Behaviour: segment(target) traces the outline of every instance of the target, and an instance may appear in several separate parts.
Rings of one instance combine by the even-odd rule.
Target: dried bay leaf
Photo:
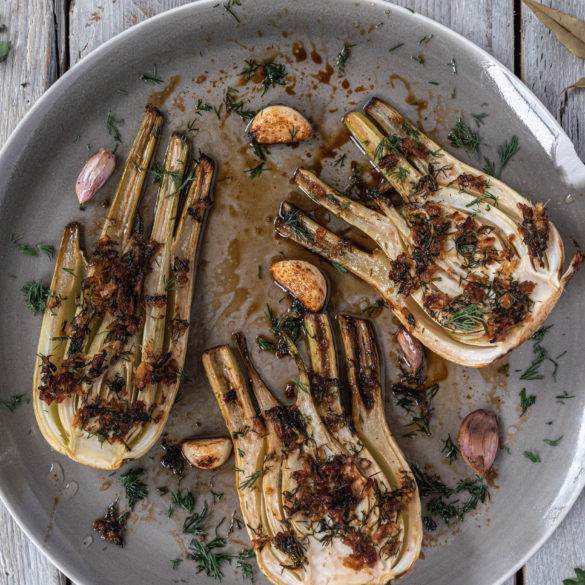
[[[562,93],[564,93],[571,89],[581,89],[585,88],[585,77],[583,77],[571,85],[563,89]]]
[[[550,30],[554,33],[557,38],[568,50],[581,59],[585,59],[585,21],[579,19],[555,9],[545,6],[533,0],[522,0],[523,3],[530,8],[538,19]]]

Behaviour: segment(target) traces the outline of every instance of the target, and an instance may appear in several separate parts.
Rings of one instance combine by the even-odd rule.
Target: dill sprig
[[[402,145],[402,139],[398,135],[392,134],[394,135],[385,136],[378,144],[375,151],[375,160],[378,161],[385,155],[389,153],[394,152],[401,155],[400,149]]]
[[[191,540],[189,547],[190,551],[189,558],[195,562],[197,566],[197,572],[204,572],[209,577],[219,580],[223,579],[222,565],[226,562],[231,562],[233,555],[224,550],[216,550],[225,547],[227,541],[222,537],[217,537],[205,543],[195,538]]]
[[[115,142],[121,143],[122,141],[121,134],[118,126],[123,123],[123,119],[119,119],[109,110],[106,116],[106,125],[109,135],[113,138]]]
[[[238,115],[245,121],[249,121],[254,117],[255,113],[244,105],[244,101],[240,99],[239,90],[231,86],[228,86],[224,95],[224,105],[228,114],[234,112]],[[215,112],[219,117],[221,108]]]
[[[522,388],[519,394],[520,398],[521,416],[523,416],[531,406],[535,404],[536,400],[536,395],[527,395],[526,388]]]
[[[210,511],[207,502],[204,502],[203,509],[199,512],[195,512],[189,515],[185,520],[183,524],[183,533],[190,534],[196,536],[206,534],[204,527],[205,523],[209,517]]]
[[[343,47],[339,52],[337,56],[336,63],[339,69],[340,73],[345,73],[345,67],[348,61],[351,56],[352,48],[357,45],[354,43],[344,43]]]
[[[453,311],[450,316],[442,320],[441,324],[445,327],[464,332],[471,332],[476,330],[480,327],[485,327],[485,320],[484,322],[485,313],[484,309],[479,304],[471,303]]]
[[[409,438],[415,436],[420,433],[429,436],[431,435],[430,424],[433,412],[432,401],[440,388],[438,384],[434,384],[428,388],[424,389],[414,388],[401,384],[392,384],[392,390],[397,398],[397,404],[411,415],[411,421],[405,426],[408,430],[404,436]]]
[[[182,173],[178,171],[168,171],[161,163],[155,162],[149,170],[149,174],[153,177],[153,181],[156,183],[161,183],[164,178],[167,177],[171,178],[176,186],[180,186],[182,179]]]
[[[265,167],[265,161],[261,161],[259,164],[253,167],[244,170],[244,172],[249,174],[250,178],[253,179],[259,176],[264,172],[265,172],[269,171]]]
[[[7,399],[0,399],[0,407],[4,408],[10,412],[14,412],[23,402],[25,394],[13,394]]]
[[[477,156],[479,147],[482,141],[478,133],[474,130],[460,117],[448,134],[448,138],[452,146],[456,148],[462,148]]]
[[[484,157],[485,163],[483,170],[488,174],[497,178],[500,177],[504,169],[513,157],[520,150],[518,138],[515,134],[510,140],[499,146],[498,150],[499,162],[499,168],[496,169],[496,163],[488,158]]]
[[[242,480],[239,485],[239,489],[252,489],[258,480],[263,474],[262,470],[258,470],[251,474]]]
[[[547,361],[553,364],[553,369],[552,376],[555,381],[559,365],[557,361],[550,356],[547,349],[541,345],[544,338],[553,325],[548,325],[550,326],[542,327],[534,333],[531,339],[534,341],[533,348],[533,352],[534,356],[532,362],[521,375],[519,379],[531,381],[544,379],[544,376],[541,372],[541,365]]]
[[[20,252],[27,256],[31,256],[36,257],[41,253],[45,254],[51,261],[54,258],[55,252],[54,246],[48,244],[42,243],[38,243],[33,245],[21,242],[21,237],[12,235],[11,237],[11,241]]]
[[[485,118],[488,117],[488,113],[484,112],[472,114],[471,115],[475,122],[478,128],[484,124],[485,122]]]
[[[457,446],[453,441],[450,434],[446,438],[443,443],[443,447],[441,451],[444,455],[447,460],[451,463],[456,460],[459,454],[459,450]]]
[[[309,229],[304,224],[301,218],[301,212],[297,209],[290,209],[281,213],[281,218],[284,224],[285,224],[300,238],[308,242],[313,241],[313,237]]]
[[[223,2],[223,7],[239,24],[240,20],[240,19],[236,12],[234,11],[234,7],[237,6],[241,6],[241,0],[227,0]]]
[[[49,297],[51,293],[49,287],[39,280],[33,280],[35,281],[30,281],[23,286],[21,290],[23,294],[27,308],[32,311],[34,315],[44,312]]]
[[[192,513],[194,508],[195,502],[195,497],[191,491],[187,490],[183,491],[179,489],[178,491],[171,491],[171,498],[172,502],[169,508],[169,517],[172,515],[176,507],[181,508],[187,512]]]
[[[430,516],[438,516],[448,525],[453,521],[462,521],[466,514],[476,509],[479,504],[485,502],[490,496],[488,486],[480,476],[459,480],[455,487],[451,487],[444,483],[438,476],[426,474],[414,463],[412,469],[422,497],[430,497],[427,503],[427,510]],[[467,499],[460,501],[460,495],[467,494]]]
[[[145,471],[143,468],[137,467],[139,468],[134,468],[123,474],[119,478],[120,481],[125,490],[127,500],[129,508],[133,510],[136,504],[148,496],[148,488],[142,477]]]
[[[263,95],[272,87],[279,85],[285,85],[286,81],[286,67],[284,64],[272,61],[268,61],[264,63],[259,63],[254,59],[249,59],[245,61],[245,65],[240,74],[247,80],[254,78],[259,74],[263,88]]]
[[[236,556],[236,567],[241,571],[242,577],[245,580],[254,581],[254,573],[252,564],[248,562],[248,559],[254,558],[255,554],[253,549],[244,549]]]
[[[153,84],[159,84],[163,83],[163,79],[160,78],[157,73],[157,67],[154,63],[152,73],[147,72],[141,75],[140,79],[148,83]]]
[[[541,463],[541,459],[538,453],[537,453],[530,451],[524,451],[523,453],[524,457],[531,461],[533,463]]]
[[[197,115],[201,116],[203,112],[213,111],[213,106],[199,98],[195,107],[195,111]]]

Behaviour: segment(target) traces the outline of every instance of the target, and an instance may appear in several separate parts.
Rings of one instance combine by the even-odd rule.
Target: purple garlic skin
[[[424,346],[415,338],[409,334],[406,329],[402,329],[397,333],[396,338],[401,350],[404,363],[408,371],[406,373],[420,383],[424,382],[425,373],[426,359]]]
[[[92,199],[97,192],[106,182],[112,174],[116,165],[116,157],[111,151],[101,148],[86,161],[76,181],[76,194],[81,206]]]
[[[494,413],[483,409],[478,409],[468,414],[462,421],[458,436],[458,443],[460,452],[465,462],[479,475],[484,475],[492,467],[499,448],[499,435],[497,418]]]

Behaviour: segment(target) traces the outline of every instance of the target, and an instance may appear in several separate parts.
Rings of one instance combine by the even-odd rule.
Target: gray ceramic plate
[[[458,115],[486,112],[483,153],[493,158],[500,143],[516,134],[522,147],[503,177],[520,191],[547,205],[562,234],[579,237],[585,218],[581,196],[585,172],[564,132],[536,98],[506,69],[468,41],[436,23],[383,2],[257,0],[236,8],[242,23],[238,23],[214,0],[206,0],[172,11],[136,27],[96,50],[53,86],[26,117],[2,151],[0,159],[0,299],[2,397],[28,391],[40,321],[25,310],[19,289],[31,278],[50,278],[51,266],[46,259],[23,256],[10,242],[11,234],[22,235],[24,241],[57,243],[65,223],[75,219],[84,223],[86,243],[91,246],[105,201],[114,191],[112,180],[85,212],[78,210],[72,186],[88,151],[111,144],[104,122],[108,110],[123,120],[124,154],[149,96],[163,103],[168,128],[183,129],[195,118],[197,145],[220,163],[215,209],[209,222],[196,297],[187,369],[192,375],[168,425],[170,438],[225,432],[218,411],[199,369],[200,351],[227,340],[234,328],[243,328],[251,338],[266,328],[262,314],[267,299],[276,307],[280,295],[266,276],[258,279],[258,265],[266,269],[277,254],[305,256],[298,248],[272,238],[271,221],[282,198],[291,197],[290,172],[298,163],[319,168],[325,177],[343,186],[349,176],[349,160],[361,158],[341,130],[340,115],[373,94],[387,98],[442,142]],[[497,408],[508,452],[501,452],[490,502],[453,530],[441,527],[427,539],[424,557],[403,584],[496,585],[523,563],[558,525],[583,486],[585,371],[580,336],[585,327],[583,278],[577,277],[555,311],[544,344],[554,356],[567,349],[554,382],[551,364],[543,364],[543,381],[520,382],[518,373],[533,359],[531,342],[511,355],[508,379],[494,367],[482,372],[451,367],[437,399],[432,438],[403,439],[404,415],[388,395],[388,417],[410,460],[432,465],[449,482],[468,474],[460,461],[449,467],[439,454],[444,437],[456,434],[460,417],[477,407]],[[105,547],[91,532],[91,523],[122,490],[116,477],[72,464],[50,450],[35,427],[30,405],[11,413],[0,412],[2,433],[0,491],[7,506],[29,535],[74,582],[84,585],[208,582],[187,560],[174,572],[169,560],[186,555],[186,538],[180,533],[184,513],[167,516],[169,496],[158,496],[155,486],[177,487],[159,466],[157,447],[141,463],[148,469],[151,498],[138,505],[130,521],[126,548]],[[268,172],[253,181],[242,171],[256,163],[243,138],[243,123],[236,115],[220,122],[213,113],[193,114],[198,97],[218,106],[228,85],[237,86],[253,110],[269,102],[285,102],[308,114],[320,130],[320,139],[298,149],[272,148]],[[245,58],[286,60],[290,75],[288,86],[271,89],[264,97],[254,84],[238,85]],[[211,484],[226,497],[214,507],[213,524],[236,509],[231,464],[215,475],[190,472],[182,487],[197,490],[201,507]],[[359,312],[364,299],[375,295],[353,278],[322,265],[335,283],[330,309]],[[395,379],[392,337],[395,327],[388,313],[376,318],[377,332],[386,357],[387,380]],[[288,363],[257,355],[262,370],[274,387],[282,387],[291,373]],[[356,43],[343,78],[334,70],[336,55],[344,42]],[[528,417],[520,417],[518,392],[524,386],[538,398]],[[138,78],[155,65],[167,88],[160,94]],[[433,40],[423,47],[425,67],[411,58],[420,52],[419,39],[433,33]],[[522,455],[525,450],[538,452],[543,462],[535,465]],[[235,531],[234,550],[248,542],[243,531]],[[240,582],[241,576],[227,568],[226,583]],[[558,447],[547,446],[542,439],[564,437]],[[347,165],[334,166],[334,158],[347,153]],[[457,74],[447,65],[455,57]],[[402,41],[404,45],[391,53],[387,50]],[[153,201],[151,188],[143,208]],[[575,398],[556,399],[565,393]]]

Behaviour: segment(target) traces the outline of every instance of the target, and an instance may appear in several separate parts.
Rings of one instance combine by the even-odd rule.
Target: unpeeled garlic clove
[[[182,443],[182,452],[186,459],[194,466],[201,469],[216,469],[225,463],[231,454],[232,448],[232,441],[227,438],[200,438],[196,439],[187,440]]]
[[[396,338],[402,352],[402,356],[406,366],[409,375],[415,378],[421,384],[424,380],[424,372],[426,363],[425,348],[417,339],[410,335],[406,329],[402,328],[397,333]]]
[[[317,312],[321,310],[325,303],[327,295],[327,283],[325,278],[321,271],[315,266],[307,261],[297,260],[283,260],[275,263],[271,266],[271,273],[274,280],[294,297],[307,309],[312,312]]]
[[[497,417],[494,413],[483,409],[478,409],[468,414],[462,421],[458,435],[459,450],[465,462],[479,475],[483,475],[492,467],[498,451],[499,445],[499,437]]]
[[[112,174],[115,168],[116,162],[116,156],[109,150],[101,148],[88,159],[84,165],[76,181],[76,193],[81,206],[93,198],[96,193],[106,182]]]

